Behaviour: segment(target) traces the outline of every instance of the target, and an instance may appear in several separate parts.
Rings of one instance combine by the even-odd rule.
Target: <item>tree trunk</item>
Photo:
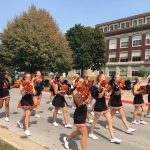
[[[82,67],[81,69],[81,77],[83,77],[83,73],[84,69]]]

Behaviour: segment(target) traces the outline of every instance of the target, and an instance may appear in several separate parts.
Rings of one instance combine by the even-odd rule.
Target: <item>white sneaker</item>
[[[10,121],[8,117],[5,117],[5,121],[8,122]]]
[[[69,142],[67,141],[67,137],[64,137],[63,139],[64,143],[64,147],[67,149],[69,149]]]
[[[73,126],[69,124],[65,124],[65,128],[71,128]]]
[[[150,118],[150,115],[147,115],[144,117],[149,118]]]
[[[123,141],[119,139],[114,137],[114,139],[113,137],[110,141],[111,143],[115,143],[119,144]]]
[[[117,112],[116,110],[116,114],[119,114],[118,110]]]
[[[39,118],[41,117],[37,114],[35,114],[35,117]]]
[[[133,124],[139,125],[140,123],[139,122],[135,120],[136,121],[132,121],[132,125]]]
[[[53,122],[53,125],[56,127],[58,127],[58,123],[57,122]]]
[[[52,105],[52,102],[50,102],[50,105]]]
[[[93,121],[91,118],[88,122],[88,123],[92,123]]]
[[[61,115],[63,113],[59,110],[58,109],[58,114]]]
[[[94,116],[95,115],[93,111],[91,111],[90,114]]]
[[[26,136],[31,136],[31,134],[29,130],[25,130],[25,132],[24,132]]]
[[[135,132],[136,130],[137,129],[130,128],[125,132],[128,134],[132,133],[130,132]]]
[[[56,110],[53,108],[52,112],[54,112]]]
[[[144,121],[139,121],[139,123],[143,125],[147,125],[148,124]]]
[[[98,140],[98,137],[92,133],[93,134],[89,133],[89,137],[95,140]]]
[[[24,129],[23,123],[20,123],[18,120],[17,125],[18,127],[22,129]]]

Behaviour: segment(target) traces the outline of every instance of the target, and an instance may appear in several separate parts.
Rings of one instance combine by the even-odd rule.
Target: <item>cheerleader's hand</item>
[[[121,93],[122,92],[119,91],[115,92],[115,96],[116,94],[117,96],[121,94]]]
[[[33,91],[33,95],[36,95],[37,92],[34,90]]]

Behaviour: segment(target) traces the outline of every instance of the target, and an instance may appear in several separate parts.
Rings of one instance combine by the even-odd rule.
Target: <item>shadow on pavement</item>
[[[64,126],[63,120],[59,118],[57,118],[57,123],[63,126]],[[52,125],[53,121],[53,117],[48,117],[47,121],[48,119],[48,123],[51,123]]]
[[[75,139],[71,141],[70,140],[69,146],[71,150],[79,150],[78,145],[77,144],[74,140],[77,139],[76,137]],[[59,139],[62,144],[63,148],[64,146],[63,138],[66,136],[67,136],[67,135],[63,133],[64,134],[60,134],[60,138]]]

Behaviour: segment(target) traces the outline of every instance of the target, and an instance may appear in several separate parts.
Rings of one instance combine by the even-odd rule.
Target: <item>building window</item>
[[[132,61],[141,61],[141,52],[139,51],[136,51],[132,52]]]
[[[114,76],[116,73],[115,69],[112,69],[112,67],[109,71],[109,76]]]
[[[142,44],[142,36],[140,35],[136,35],[132,37],[132,47],[135,47],[143,45]]]
[[[120,75],[123,76],[127,76],[127,68],[123,67],[121,67],[120,70]]]
[[[109,62],[116,62],[116,53],[110,53],[109,56]]]
[[[118,25],[116,25],[118,24],[114,25],[114,30],[117,30],[118,29]]]
[[[110,26],[110,31],[113,31],[113,26]]]
[[[120,38],[120,48],[128,48],[128,43],[129,45],[128,38],[129,37],[122,37],[124,38]]]
[[[121,29],[124,29],[125,27],[125,23],[121,23]]]
[[[109,42],[109,49],[117,49],[117,39],[111,39]]]
[[[133,71],[132,72],[132,76],[138,76],[138,72],[140,71],[135,70]]]
[[[144,44],[149,45],[150,45],[150,33],[147,33],[146,36],[146,43]]]
[[[139,25],[142,25],[143,23],[143,19],[141,19],[143,18],[139,19]]]
[[[128,28],[130,26],[130,22],[126,22],[126,27]]]
[[[121,52],[120,55],[120,62],[128,62],[128,52]]]
[[[136,27],[138,24],[138,20],[133,20],[133,24],[132,22],[133,27]]]
[[[100,29],[103,33],[103,28],[101,28]]]
[[[150,17],[147,17],[146,21],[148,25],[149,23],[150,25]]]
[[[104,32],[107,32],[107,27],[104,27]]]
[[[146,62],[150,62],[150,50],[146,50],[145,53],[145,60]]]

